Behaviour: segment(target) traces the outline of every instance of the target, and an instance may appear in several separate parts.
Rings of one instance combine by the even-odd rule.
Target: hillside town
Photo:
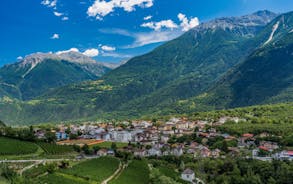
[[[64,145],[76,145],[83,146],[86,144],[91,145],[103,142],[120,143],[124,143],[124,147],[116,148],[120,151],[132,153],[137,157],[157,157],[171,155],[179,157],[184,154],[190,155],[196,158],[214,158],[230,156],[250,158],[268,161],[273,159],[284,160],[293,160],[293,151],[284,149],[276,142],[266,140],[265,138],[273,136],[266,132],[263,132],[257,135],[247,133],[237,136],[218,130],[227,121],[236,123],[246,120],[235,117],[222,117],[217,121],[212,123],[208,121],[196,120],[198,121],[190,121],[186,118],[172,118],[166,122],[160,123],[148,121],[135,121],[129,122],[125,121],[118,124],[110,123],[99,123],[69,124],[58,125],[56,130],[50,130],[55,133],[57,144]],[[96,150],[95,154],[99,156],[114,155],[113,148]],[[45,131],[35,127],[35,134],[39,139],[43,139],[45,135]]]

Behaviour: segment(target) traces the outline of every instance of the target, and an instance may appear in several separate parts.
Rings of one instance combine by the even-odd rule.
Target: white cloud
[[[102,20],[103,17],[109,14],[115,10],[115,8],[120,8],[124,9],[124,11],[130,12],[134,11],[136,6],[143,8],[148,8],[153,6],[153,0],[112,0],[108,1],[102,0],[95,0],[95,1],[88,9],[87,14],[92,17],[96,17],[96,19],[101,20]]]
[[[122,58],[130,58],[134,56],[132,55],[124,54],[116,53],[102,53],[102,56],[107,57]]]
[[[22,60],[24,58],[22,56],[18,56],[17,59],[18,60]]]
[[[152,22],[144,23],[140,26],[143,27],[147,27],[153,29],[157,31],[162,29],[163,28],[167,28],[171,29],[178,28],[178,25],[171,20],[170,19],[168,20],[163,20],[159,22]]]
[[[163,42],[168,41],[177,37],[181,34],[182,34],[182,31],[177,29],[175,30],[154,31],[150,32],[138,32],[140,33],[130,32],[129,31],[122,29],[118,29],[115,28],[111,29],[100,29],[99,31],[106,34],[116,34],[134,38],[134,42],[132,44],[122,47],[123,48],[134,48],[139,47],[150,44]]]
[[[152,16],[150,15],[145,17],[144,16],[144,20],[148,20],[152,19]]]
[[[55,16],[59,17],[63,15],[63,13],[60,13],[56,11],[53,12]]]
[[[189,21],[187,17],[185,17],[187,16],[181,13],[179,13],[178,16],[178,18],[181,22],[180,27],[181,25],[182,31],[186,31],[190,30],[190,29],[195,27],[199,25],[199,19],[197,17],[191,18]]]
[[[97,49],[88,49],[84,51],[83,54],[89,57],[95,57],[99,55],[99,50]]]
[[[97,49],[91,48],[93,49],[88,49],[83,52],[80,52],[79,49],[75,48],[72,48],[68,50],[59,51],[55,53],[58,55],[71,52],[77,52],[85,55],[89,57],[94,57],[99,55],[99,50]]]
[[[64,21],[70,20],[69,19],[69,17],[66,16],[61,19]]]
[[[57,0],[43,0],[41,3],[42,5],[52,8],[56,9],[57,4]]]
[[[102,48],[101,49],[104,51],[114,51],[117,49],[115,47],[107,46],[108,45],[104,45],[100,47]]]
[[[51,39],[59,39],[60,38],[59,34],[56,34],[56,33],[52,35]]]
[[[72,49],[60,51],[56,52],[57,56],[58,55],[70,52],[79,52],[79,49],[75,48],[70,48]]]
[[[129,46],[126,47],[128,48],[133,48],[142,46],[150,44],[163,42],[171,40],[177,37],[181,34],[181,32],[175,31],[154,31],[152,32],[142,33],[138,33],[134,34],[134,36],[135,40],[133,44]]]

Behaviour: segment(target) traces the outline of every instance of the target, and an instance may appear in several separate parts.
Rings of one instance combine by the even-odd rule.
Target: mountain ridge
[[[28,102],[11,102],[9,108],[5,109],[6,113],[0,111],[0,118],[7,119],[8,112],[16,115],[13,121],[19,121],[19,116],[31,123],[36,121],[41,122],[60,121],[76,119],[125,117],[125,118],[138,117],[148,114],[162,115],[160,114],[183,113],[193,111],[203,111],[212,109],[227,108],[231,107],[222,101],[217,102],[218,97],[211,98],[211,89],[227,76],[250,58],[261,49],[265,49],[269,47],[273,47],[276,40],[286,33],[290,32],[292,21],[286,22],[290,25],[287,29],[283,29],[286,24],[279,24],[274,32],[273,26],[287,13],[280,15],[266,25],[267,18],[277,16],[265,11],[261,11],[249,16],[245,16],[251,26],[249,29],[242,23],[231,29],[220,27],[219,29],[209,28],[199,31],[203,29],[199,27],[191,30],[178,38],[168,42],[148,53],[144,55],[133,58],[125,64],[116,69],[111,71],[97,80],[84,82],[65,86],[47,92]],[[259,17],[265,14],[261,25],[259,24]],[[283,43],[283,45],[291,44],[290,39],[284,39],[289,43]],[[1,108],[8,103],[0,102],[0,110]],[[225,96],[225,92],[220,87],[219,92]],[[275,103],[281,98],[276,96]],[[254,25],[252,23],[254,19],[258,23]],[[281,52],[285,51],[282,46],[280,46]],[[15,111],[14,106],[21,107]],[[226,18],[230,22],[231,18]]]

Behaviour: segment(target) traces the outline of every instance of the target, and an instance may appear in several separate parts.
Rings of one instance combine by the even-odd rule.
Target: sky
[[[70,50],[80,52],[99,61],[110,62],[119,62],[148,52],[167,41],[175,38],[199,24],[215,18],[231,16],[238,16],[252,13],[259,10],[269,10],[278,13],[293,11],[293,0],[2,0],[0,8],[0,66],[17,61],[32,53],[39,52],[45,52],[62,53]]]

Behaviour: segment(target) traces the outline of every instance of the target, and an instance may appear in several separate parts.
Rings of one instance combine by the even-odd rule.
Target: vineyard
[[[19,155],[35,153],[38,149],[38,146],[35,144],[30,142],[22,141],[19,140],[2,137],[0,137],[0,155]]]
[[[137,160],[133,160],[129,165],[122,173],[121,175],[112,182],[109,183],[113,184],[148,184],[149,182],[149,169],[146,161]]]
[[[60,145],[48,143],[42,142],[38,142],[37,144],[48,154],[52,154],[56,155],[60,154],[69,153],[74,151],[72,146],[64,145]]]
[[[119,163],[118,159],[117,159],[113,157],[101,157],[101,158],[85,161],[79,164],[73,166],[72,168],[61,171],[66,174],[79,177],[87,180],[91,180],[99,182],[99,183],[110,176],[118,169]]]

